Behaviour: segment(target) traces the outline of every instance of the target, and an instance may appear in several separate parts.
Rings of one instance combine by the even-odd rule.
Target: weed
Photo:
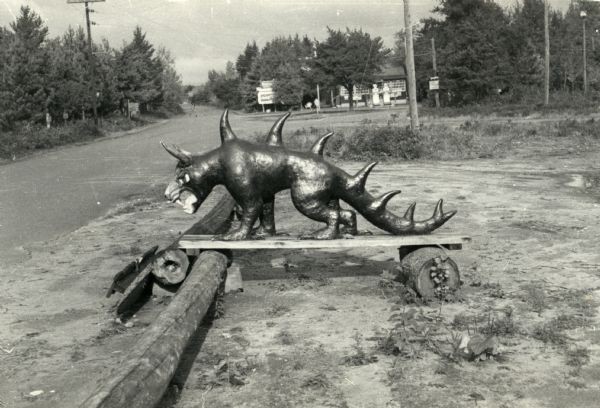
[[[281,330],[275,337],[281,344],[286,345],[292,345],[294,342],[294,338],[291,333],[287,330],[283,329],[285,330]]]
[[[525,299],[524,299],[533,311],[539,314],[541,314],[544,310],[548,308],[548,300],[545,289],[541,284],[537,283],[531,283],[524,286],[523,289],[525,292]]]
[[[501,316],[491,311],[486,314],[473,315],[463,312],[455,315],[452,322],[452,327],[456,330],[490,335],[503,336],[509,336],[517,334],[519,329],[514,319],[514,311],[510,306],[502,310]]]
[[[566,364],[573,367],[579,368],[589,363],[590,361],[590,350],[586,347],[576,347],[567,350],[566,355]]]
[[[355,344],[353,346],[354,352],[352,355],[346,356],[342,359],[342,364],[349,366],[360,366],[369,364],[378,361],[378,359],[375,355],[368,356],[364,350],[362,346],[362,337],[360,334],[356,334],[354,337]]]
[[[291,311],[290,307],[280,304],[273,304],[266,312],[269,317],[278,317],[283,315]]]
[[[512,307],[506,307],[503,311],[503,316],[499,317],[488,314],[487,325],[482,328],[481,332],[485,334],[491,335],[502,336],[511,336],[517,334],[518,331],[518,327],[514,320],[514,313]]]
[[[331,382],[324,373],[318,373],[307,378],[302,382],[302,387],[307,388],[318,388],[325,389],[331,387]]]
[[[532,333],[532,337],[545,343],[549,343],[555,345],[564,345],[567,343],[568,337],[558,329],[556,325],[552,324],[552,322],[548,322],[539,325],[534,328]]]
[[[566,384],[576,389],[583,389],[587,387],[585,383],[574,379],[570,379],[566,381]]]
[[[257,370],[260,366],[256,359],[248,357],[242,360],[232,361],[228,357],[221,360],[213,368],[203,372],[199,379],[199,389],[210,389],[227,385],[241,386],[246,384],[246,377]]]
[[[564,313],[557,316],[551,320],[551,324],[559,330],[571,330],[579,328],[588,326],[590,322],[588,318],[573,314],[564,314]]]
[[[572,308],[576,310],[580,313],[587,317],[592,317],[596,315],[597,311],[598,302],[594,299],[591,293],[594,289],[584,289],[578,290],[572,289],[561,293],[561,299],[565,302]]]

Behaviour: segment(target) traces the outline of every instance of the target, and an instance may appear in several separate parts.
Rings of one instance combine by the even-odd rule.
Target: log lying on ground
[[[83,403],[79,408],[152,408],[159,402],[176,370],[182,353],[192,335],[197,329],[212,302],[226,272],[227,256],[215,251],[205,251],[200,254],[188,276],[172,301],[147,330],[132,352],[119,367],[116,372],[111,373],[107,382],[99,387],[96,392]]]
[[[177,249],[170,248],[159,252],[154,259],[152,272],[155,278],[163,285],[173,285],[181,283],[186,277],[189,265],[189,260],[187,255],[184,251]]]

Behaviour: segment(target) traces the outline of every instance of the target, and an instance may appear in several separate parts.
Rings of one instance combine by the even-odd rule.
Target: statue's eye
[[[181,186],[182,186],[190,181],[191,179],[189,175],[190,174],[185,174],[185,175],[177,179],[177,183]]]

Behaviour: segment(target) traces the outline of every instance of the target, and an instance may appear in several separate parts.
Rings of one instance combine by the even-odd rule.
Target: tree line
[[[256,88],[260,86],[262,81],[273,80],[274,103],[283,107],[297,107],[305,102],[314,100],[317,95],[316,90],[317,85],[321,85],[323,93],[340,85],[345,86],[349,91],[351,101],[354,86],[370,85],[376,73],[379,72],[391,50],[385,48],[380,37],[372,38],[370,34],[358,29],[335,30],[328,27],[328,38],[320,42],[311,39],[307,36],[283,36],[272,39],[260,51],[256,42],[248,43],[235,62],[228,62],[224,72],[212,70],[208,73],[208,81],[196,89],[191,101],[197,103],[208,103],[215,102],[229,107],[253,110],[258,108]]]
[[[95,73],[93,78],[90,73],[87,39],[82,28],[69,28],[61,37],[49,38],[47,28],[40,17],[27,6],[22,6],[18,17],[7,27],[0,27],[0,130],[13,130],[22,125],[45,122],[46,114],[51,114],[53,122],[77,119],[91,116],[93,98],[92,85],[94,90],[99,115],[107,115],[117,111],[124,112],[126,101],[138,102],[142,113],[153,110],[179,111],[183,95],[183,90],[180,77],[174,67],[174,61],[168,50],[162,47],[157,50],[146,38],[140,26],[135,28],[132,40],[119,49],[112,48],[106,39],[92,45]]]
[[[433,75],[431,41],[435,38],[438,74],[448,104],[459,105],[483,101],[503,93],[508,101],[522,101],[543,94],[545,45],[544,40],[544,0],[523,0],[512,8],[504,9],[492,0],[441,0],[440,4],[433,9],[434,17],[424,19],[415,30],[415,61],[418,93],[422,97],[426,97],[429,76]],[[588,78],[592,97],[600,90],[600,47],[595,47],[600,10],[597,5],[587,2],[571,2],[567,11],[549,10],[550,57],[550,91],[579,92],[583,89],[583,24],[580,11],[587,11],[586,31]],[[404,32],[399,32],[397,49],[402,49],[404,41]]]
[[[437,74],[440,79],[442,102],[447,105],[462,105],[497,99],[502,94],[502,101],[518,102],[542,95],[544,76],[544,0],[523,0],[509,8],[504,8],[492,0],[442,0],[432,11],[433,16],[422,20],[413,27],[418,99],[425,100],[428,96],[429,77],[433,76],[431,39],[436,40]],[[320,84],[327,91],[343,85],[350,93],[355,85],[370,85],[373,77],[386,62],[403,66],[405,53],[404,30],[397,32],[397,41],[391,49],[384,47],[380,37],[373,37],[360,30],[328,30],[328,37],[323,41],[312,40],[305,36],[276,37],[260,49],[255,42],[248,43],[235,62],[228,62],[225,71],[209,71],[208,81],[196,89],[192,100],[197,103],[213,103],[250,110],[258,109],[256,90],[262,80],[274,79],[275,103],[285,106],[296,106],[316,97],[316,84]],[[581,10],[587,11],[587,75],[591,97],[595,97],[600,92],[600,38],[598,34],[600,15],[600,6],[589,2],[572,2],[565,12],[551,9],[549,17],[550,45],[550,90],[579,93],[583,88],[583,43]]]

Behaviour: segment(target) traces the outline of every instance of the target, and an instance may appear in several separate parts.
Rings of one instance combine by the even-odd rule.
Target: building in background
[[[355,86],[354,89],[353,99],[356,106],[381,106],[401,104],[407,104],[406,72],[404,66],[395,66],[390,64],[386,64],[380,73],[376,74],[374,83],[367,85]],[[345,87],[340,86],[336,105],[347,108],[349,95]]]

